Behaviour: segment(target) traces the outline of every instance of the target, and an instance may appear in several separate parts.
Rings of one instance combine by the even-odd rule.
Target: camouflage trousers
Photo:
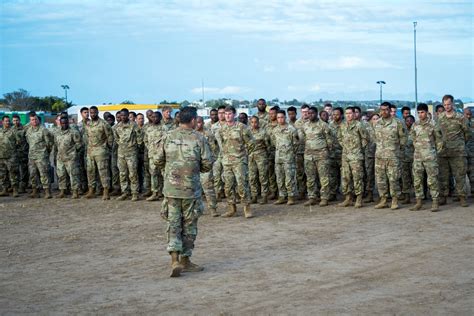
[[[138,166],[138,176],[140,188],[141,192],[151,190],[150,186],[151,178],[149,170],[149,165],[148,152],[146,149],[139,152],[138,157],[138,162],[137,166]]]
[[[400,163],[399,159],[393,159],[375,158],[375,173],[379,195],[381,197],[387,197],[389,192],[392,197],[399,197],[401,193],[400,186]]]
[[[104,188],[109,188],[110,179],[109,172],[109,161],[108,157],[99,155],[88,155],[87,158],[87,164],[86,162],[88,182],[89,188],[97,188],[97,169],[99,174],[100,182]]]
[[[341,158],[331,158],[330,161],[329,182],[329,194],[333,196],[336,196],[339,188],[341,185],[341,174],[342,162]]]
[[[296,156],[296,177],[297,181],[298,193],[301,195],[306,194],[307,190],[307,178],[305,170],[305,160],[304,153],[297,153]]]
[[[59,186],[59,190],[67,190],[68,180],[73,190],[78,190],[80,183],[80,171],[79,167],[78,160],[74,159],[74,160],[63,161],[61,160],[57,160],[57,171]]]
[[[283,163],[275,163],[275,171],[278,188],[279,197],[295,197],[297,193],[296,186],[296,164],[293,162],[287,162]]]
[[[440,195],[443,197],[447,197],[449,192],[449,175],[451,171],[455,181],[455,189],[457,197],[465,197],[465,189],[466,183],[465,179],[467,171],[467,161],[466,157],[461,156],[459,157],[438,157],[439,169],[439,177]]]
[[[84,149],[81,149],[78,153],[78,162],[79,174],[80,188],[84,190],[88,188],[87,167],[86,169],[87,161],[87,155]]]
[[[214,178],[212,168],[211,171],[205,173],[201,173],[200,175],[200,179],[201,185],[207,201],[207,205],[209,209],[216,209],[217,207],[217,200],[216,193],[214,187]]]
[[[251,192],[252,197],[257,197],[260,190],[261,196],[267,196],[269,191],[268,172],[268,158],[263,154],[261,155],[251,155],[249,158],[249,177]]]
[[[366,157],[365,164],[366,175],[365,190],[367,192],[371,192],[373,193],[375,186],[375,157]]]
[[[163,189],[163,177],[160,169],[155,163],[155,159],[153,158],[149,158],[149,162],[150,184],[150,188],[152,192],[157,193],[161,193]]]
[[[414,187],[415,191],[415,195],[417,199],[422,199],[425,197],[424,188],[424,183],[425,171],[427,176],[427,183],[430,190],[431,197],[434,199],[439,197],[439,185],[438,180],[439,168],[437,160],[422,161],[418,160],[414,160],[412,170]]]
[[[118,167],[118,157],[117,152],[113,152],[112,151],[110,160],[111,180],[111,187],[115,189],[120,189],[120,173]]]
[[[50,184],[49,172],[49,168],[50,164],[49,164],[48,158],[34,159],[30,158],[28,163],[29,169],[30,181],[32,188],[38,188],[37,175],[38,172],[39,174],[40,181],[44,189],[48,189]]]
[[[224,191],[224,185],[223,176],[224,168],[222,162],[222,158],[218,157],[214,163],[213,165],[214,185],[214,189],[216,193],[219,193]]]
[[[413,186],[413,177],[412,173],[413,167],[413,161],[409,162],[405,161],[401,163],[402,167],[401,169],[402,189],[402,193],[404,194],[408,194],[410,193]]]
[[[137,171],[138,164],[136,151],[135,153],[131,153],[127,155],[123,155],[119,154],[118,157],[118,166],[120,178],[120,184],[122,193],[130,191],[133,194],[138,194],[139,189],[138,174],[138,169]]]
[[[230,165],[223,165],[224,182],[225,188],[225,193],[227,198],[228,204],[236,204],[236,195],[235,188],[237,188],[239,194],[244,204],[250,204],[250,192],[248,174],[248,167],[247,162],[240,162]]]
[[[304,159],[307,182],[308,198],[315,198],[319,196],[323,199],[329,199],[329,186],[330,182],[329,178],[330,168],[330,161],[328,158],[324,158],[318,159],[312,156],[306,155]],[[319,178],[319,184],[317,183]],[[320,192],[318,193],[318,188]]]
[[[196,199],[185,199],[165,197],[162,203],[161,213],[163,218],[167,221],[167,229],[166,231],[168,244],[167,249],[168,252],[177,252],[184,256],[191,257],[198,230],[197,225],[199,216],[201,216],[203,211],[202,202],[200,198]]]
[[[8,180],[10,185],[13,188],[18,188],[18,174],[19,176],[18,159],[15,157],[8,159],[0,159],[0,187],[3,189],[7,189],[8,185]]]
[[[342,176],[342,191],[344,195],[355,194],[356,196],[363,194],[363,177],[364,173],[363,168],[363,160],[349,160],[342,158],[341,174]]]
[[[474,193],[474,157],[469,157],[468,160],[468,165],[467,172],[470,183],[471,189],[471,193]]]
[[[268,160],[268,171],[269,187],[269,191],[275,194],[278,194],[278,186],[276,178],[275,154],[275,152],[270,151],[269,153]]]
[[[28,158],[27,156],[25,157],[20,157],[18,160],[18,177],[19,187],[25,189],[28,185],[29,174],[28,167]]]

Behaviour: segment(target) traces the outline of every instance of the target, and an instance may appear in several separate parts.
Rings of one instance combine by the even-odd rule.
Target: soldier
[[[333,113],[332,115],[333,109],[333,105],[330,103],[325,103],[323,108],[326,113],[327,111],[328,116],[328,120],[331,122],[333,118]]]
[[[266,100],[262,98],[260,98],[257,103],[257,107],[258,111],[256,115],[259,119],[259,124],[260,128],[265,128],[269,121],[269,114],[266,110],[267,107]]]
[[[158,200],[162,197],[163,181],[162,173],[156,164],[157,159],[160,145],[164,134],[161,123],[162,116],[160,112],[156,111],[151,115],[149,123],[145,132],[144,138],[144,142],[147,149],[149,162],[149,170],[151,178],[151,190],[152,194],[145,200],[150,201],[154,201]]]
[[[10,118],[9,116],[3,116],[2,121],[2,127],[0,131],[0,183],[2,190],[0,196],[8,196],[8,190],[7,179],[12,189],[12,197],[18,197],[18,168],[19,170],[18,161],[18,151],[17,149],[21,141],[21,136],[16,130],[11,127]]]
[[[215,191],[217,195],[217,200],[219,201],[225,197],[223,176],[222,153],[222,145],[219,141],[218,136],[217,138],[217,133],[220,128],[225,125],[225,106],[218,106],[218,111],[217,115],[218,121],[213,123],[211,122],[211,126],[210,130],[215,136],[218,141],[219,149],[219,153],[216,160],[213,165],[214,185]]]
[[[144,196],[148,197],[152,195],[150,184],[151,178],[150,180],[148,152],[147,148],[143,142],[142,144],[138,145],[138,167],[139,187],[141,192],[144,192]],[[146,123],[145,125],[144,116],[141,112],[137,116],[136,121],[140,138],[143,139],[146,132],[146,128],[149,126]]]
[[[404,152],[402,155],[401,165],[402,165],[401,173],[402,183],[402,193],[404,197],[402,204],[410,204],[410,196],[413,185],[413,179],[412,175],[414,151],[413,141],[410,132],[412,126],[416,119],[410,114],[408,114],[405,119],[405,121],[407,132],[407,141]],[[406,113],[406,108],[404,111],[402,108],[402,113]]]
[[[423,183],[424,181],[424,174],[426,171],[432,202],[431,211],[436,212],[439,210],[439,206],[438,173],[439,173],[437,152],[442,151],[443,145],[442,134],[437,125],[431,124],[428,114],[428,106],[423,103],[418,103],[417,110],[419,120],[414,123],[410,130],[410,135],[413,142],[414,152],[413,170],[413,179],[415,191],[416,203],[410,210],[417,211],[422,209],[422,202],[424,195]]]
[[[227,197],[229,209],[223,216],[226,217],[233,217],[236,213],[236,202],[235,189],[237,188],[240,196],[244,204],[244,214],[247,219],[253,217],[250,208],[250,194],[248,176],[248,160],[247,147],[250,153],[254,148],[254,140],[250,131],[246,126],[239,122],[235,122],[236,109],[228,105],[225,109],[225,119],[226,123],[221,128],[217,130],[216,137],[218,141],[222,155],[222,159],[225,187],[225,193]]]
[[[110,148],[112,148],[114,142],[112,129],[109,124],[102,119],[99,118],[99,112],[97,107],[93,106],[90,109],[90,120],[85,126],[84,124],[85,145],[87,149],[87,166],[88,184],[89,186],[88,193],[83,197],[88,199],[93,198],[95,195],[94,191],[97,185],[96,169],[98,170],[100,181],[104,189],[102,200],[110,200],[109,190],[110,186],[109,165]]]
[[[248,125],[248,115],[246,113],[242,112],[243,113],[240,113],[238,118],[239,122],[245,125]]]
[[[316,204],[316,192],[318,189],[317,180],[319,177],[320,183],[320,193],[321,199],[320,206],[327,206],[329,197],[329,176],[330,166],[329,153],[332,149],[334,141],[332,132],[328,124],[322,120],[318,120],[318,111],[316,107],[309,108],[309,120],[298,132],[300,138],[300,142],[303,142],[305,150],[304,155],[304,168],[306,173],[308,196],[309,200],[303,205],[308,206]]]
[[[118,161],[117,152],[117,145],[114,141],[111,149],[109,161],[110,169],[111,173],[110,180],[111,178],[110,187],[114,190],[110,194],[110,196],[116,196],[121,195],[119,173],[117,159]],[[115,122],[115,115],[108,115],[105,120],[111,128],[112,132],[116,125]]]
[[[211,109],[210,112],[210,122],[209,120],[206,124],[205,122],[204,128],[208,130],[212,130],[212,125],[218,122],[218,110],[216,109]]]
[[[323,110],[322,112],[321,110],[319,117],[320,115],[320,119],[324,122],[328,124],[329,122],[329,116],[328,112],[327,112]]]
[[[162,109],[162,113],[163,119],[161,125],[162,123],[162,128],[164,132],[167,132],[175,128],[175,122],[171,116],[172,112],[172,108],[169,106],[164,106]]]
[[[72,196],[73,200],[78,198],[79,184],[79,168],[78,163],[79,153],[82,146],[81,136],[78,130],[69,128],[69,121],[67,117],[60,117],[60,125],[61,129],[54,134],[54,139],[57,150],[57,170],[60,193],[55,197],[60,198],[64,198],[67,187],[67,179],[68,177],[73,192]]]
[[[200,174],[201,185],[205,194],[209,210],[212,217],[216,217],[220,216],[217,210],[217,201],[216,194],[214,188],[214,177],[211,169],[209,172],[205,172]],[[196,123],[196,132],[200,133],[206,140],[209,146],[211,153],[213,162],[217,156],[219,152],[217,141],[214,135],[211,131],[204,128],[204,122],[202,117],[198,116]]]
[[[295,196],[297,195],[296,184],[296,155],[299,145],[298,132],[294,127],[286,123],[286,114],[284,110],[279,110],[277,113],[277,119],[278,125],[272,130],[271,134],[272,142],[275,146],[275,170],[278,187],[279,196],[277,201],[273,204],[284,204],[285,202],[289,205],[295,204]]]
[[[307,186],[306,188],[307,178],[305,172],[305,147],[304,141],[300,141],[299,147],[296,156],[296,173],[297,183],[299,194],[300,200],[304,200],[306,197]],[[298,130],[297,131],[301,130],[304,126],[309,120],[309,105],[303,104],[301,107],[301,117],[294,123],[294,127]],[[316,195],[319,199],[319,190],[317,190]],[[316,177],[316,183],[319,183],[319,179]]]
[[[120,182],[122,195],[117,198],[117,200],[124,200],[128,198],[129,189],[132,196],[131,201],[138,201],[138,186],[137,163],[138,147],[142,142],[142,137],[138,130],[137,124],[129,121],[129,110],[125,108],[121,110],[121,121],[114,130],[114,139],[118,146],[118,165],[120,176]]]
[[[49,155],[53,146],[53,139],[51,134],[45,127],[41,125],[38,116],[34,113],[30,113],[30,125],[27,130],[26,134],[26,138],[29,145],[29,171],[32,188],[31,198],[37,198],[37,172],[39,172],[41,183],[45,192],[44,198],[48,199],[51,198],[49,171]]]
[[[277,198],[278,194],[278,187],[276,177],[275,168],[275,146],[273,142],[270,147],[268,158],[269,166],[268,164],[269,187],[270,194],[267,199],[271,200]],[[281,109],[277,106],[273,106],[268,113],[268,119],[269,117],[268,123],[264,124],[267,132],[271,137],[274,129],[278,126],[277,119],[277,112]]]
[[[262,198],[259,204],[266,204],[268,201],[268,193],[269,189],[268,178],[268,152],[271,145],[270,137],[264,128],[261,128],[259,124],[259,118],[256,116],[252,116],[250,123],[250,130],[255,140],[255,149],[249,155],[249,177],[252,199],[251,203],[256,203],[259,190]]]
[[[407,117],[411,115],[411,111],[409,107],[407,106],[403,106],[405,107],[402,107],[401,111],[402,115],[402,119],[406,122]],[[413,115],[412,117],[414,118]]]
[[[392,197],[391,210],[398,209],[398,198],[401,194],[400,189],[400,163],[401,151],[403,151],[406,144],[406,134],[402,123],[397,119],[391,117],[390,110],[391,103],[387,102],[383,102],[380,106],[380,111],[381,119],[378,120],[374,128],[375,132],[376,151],[375,166],[375,173],[380,199],[379,203],[374,208],[379,209],[387,207],[387,195],[389,191]]]
[[[440,191],[440,205],[445,205],[448,194],[449,172],[451,171],[454,177],[456,194],[460,201],[460,205],[464,207],[468,207],[465,194],[465,179],[467,171],[466,149],[465,145],[469,142],[470,132],[467,121],[462,114],[455,112],[454,107],[454,98],[450,95],[444,95],[442,101],[446,111],[438,115],[438,123],[444,139],[444,150],[438,153],[440,174],[439,173]]]
[[[12,115],[13,126],[13,130],[15,130],[19,137],[20,141],[17,147],[17,152],[18,164],[19,168],[18,170],[19,184],[18,193],[25,193],[28,185],[28,144],[26,140],[26,131],[23,127],[21,123],[20,118],[17,114]]]
[[[88,122],[90,120],[89,115],[89,109],[86,107],[82,107],[80,111],[81,121],[77,125],[78,129],[80,133],[83,144],[78,154],[79,156],[79,163],[78,161],[79,166],[80,184],[81,193],[85,193],[88,188],[88,180],[86,164],[87,164],[87,151],[86,144],[87,142],[85,130],[85,126]]]
[[[356,202],[354,206],[357,208],[362,208],[363,182],[363,164],[365,147],[367,146],[369,137],[366,130],[362,125],[362,123],[356,120],[354,115],[355,111],[353,107],[348,107],[345,111],[345,121],[339,129],[337,135],[339,144],[342,146],[342,166],[341,170],[342,176],[342,189],[345,199],[339,206],[346,207],[352,205],[352,193],[356,194]]]
[[[129,111],[129,115],[128,115],[130,123],[136,123],[137,116],[136,112],[132,111]]]
[[[337,138],[338,131],[342,125],[343,119],[343,109],[340,107],[336,107],[332,112],[332,119],[329,125],[331,129],[333,136],[334,143],[333,144],[333,149],[329,152],[330,157],[331,167],[329,175],[330,185],[329,201],[333,201],[337,200],[337,193],[341,184],[342,148]]]
[[[369,119],[369,122],[367,130],[368,138],[368,143],[365,150],[365,159],[366,179],[365,190],[367,194],[366,198],[364,200],[365,203],[370,203],[374,201],[373,196],[375,185],[375,155],[376,151],[375,132],[374,128],[376,124],[380,117],[377,113],[372,113]]]
[[[288,120],[288,124],[296,128],[295,125],[295,124],[297,120],[297,110],[294,106],[290,106],[287,110]]]
[[[181,272],[200,272],[204,269],[190,261],[198,230],[197,229],[198,218],[203,212],[201,197],[200,172],[210,172],[212,168],[212,158],[210,150],[205,139],[194,130],[197,114],[195,108],[186,107],[182,109],[180,127],[169,132],[165,135],[160,145],[156,162],[160,168],[164,170],[164,197],[161,214],[167,222],[168,245],[166,250],[171,254],[172,264],[171,277],[179,277]]]
[[[464,110],[464,115],[468,123],[468,126],[470,130],[470,136],[469,140],[466,144],[466,148],[468,159],[468,165],[467,172],[470,183],[471,191],[471,193],[474,193],[474,119],[472,118],[472,114],[471,109],[467,108],[465,109]]]

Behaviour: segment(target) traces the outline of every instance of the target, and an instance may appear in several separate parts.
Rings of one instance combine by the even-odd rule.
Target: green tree
[[[129,100],[124,100],[126,101],[123,101],[119,104],[136,104],[134,102]]]
[[[14,111],[24,111],[32,109],[34,105],[34,98],[32,98],[30,94],[27,90],[23,89],[19,89],[19,90],[4,94],[5,105],[9,108]]]

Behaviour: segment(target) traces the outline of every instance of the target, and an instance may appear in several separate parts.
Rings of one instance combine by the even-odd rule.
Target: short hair
[[[257,120],[258,123],[259,121],[260,120],[258,116],[253,115],[250,119],[250,120],[255,119]]]
[[[30,111],[29,113],[29,117],[36,117],[37,115],[35,111]]]
[[[368,120],[370,120],[376,115],[380,117],[380,114],[376,112],[374,112],[370,114],[368,118]]]
[[[69,124],[69,118],[67,117],[61,117],[60,120],[60,122],[64,120],[68,122]]]
[[[216,112],[217,114],[218,110],[214,108],[210,110],[210,114],[212,112]]]
[[[127,108],[123,108],[119,111],[122,113],[124,113],[129,114],[129,110]]]
[[[115,120],[115,116],[109,113],[109,114],[106,118],[104,115],[104,119],[106,120],[111,119],[114,123],[116,119]]]
[[[5,115],[2,117],[2,121],[6,119],[6,118],[10,119],[11,118],[7,115]]]
[[[162,117],[162,113],[159,111],[155,111],[154,113],[158,115],[159,122],[160,120],[161,122],[163,115]]]
[[[96,106],[92,106],[91,105],[90,110],[94,110],[98,111],[98,108]]]
[[[163,106],[162,111],[162,112],[167,111],[172,111],[172,110],[171,106]]]
[[[239,116],[242,115],[244,115],[247,119],[248,117],[247,113],[243,112],[239,113]]]
[[[286,118],[286,112],[283,110],[279,110],[278,109],[277,114],[283,114]]]
[[[276,111],[276,112],[280,111],[280,107],[278,106],[275,106],[271,107],[269,111]]]
[[[219,110],[224,109],[225,111],[226,107],[225,105],[221,105],[216,108]]]
[[[414,119],[412,120],[415,121],[415,117],[414,116],[410,114],[410,115],[407,116],[405,120],[409,118],[410,118]]]
[[[339,111],[341,115],[345,114],[343,112],[343,108],[341,107],[337,107],[333,109],[333,113],[335,111]]]
[[[325,103],[324,106],[324,108],[327,107],[333,108],[332,104],[328,102],[329,103]]]
[[[14,114],[13,113],[12,118],[16,118],[20,120],[20,118],[18,114]]]
[[[419,103],[417,106],[417,111],[423,111],[428,112],[428,105],[424,103]],[[437,107],[438,109],[438,106]]]
[[[435,111],[438,112],[439,109],[442,108],[444,109],[444,105],[440,104],[439,104],[435,107]]]
[[[293,106],[289,107],[287,110],[287,112],[291,112],[289,111],[293,112],[297,112],[297,109]]]
[[[266,100],[262,98],[258,99],[257,103],[261,101],[263,101],[266,105]]]
[[[318,114],[318,110],[317,107],[313,106],[308,108],[310,109],[309,110],[315,111],[316,114]]]
[[[136,114],[136,117],[141,116],[145,117],[144,116],[144,114],[143,113],[140,113]],[[133,111],[133,113],[134,113],[134,112]]]
[[[80,109],[80,113],[83,113],[85,111],[89,111],[89,108],[85,107],[83,107]]]
[[[362,111],[360,107],[358,106],[352,106],[353,110],[354,113],[356,109],[359,113],[362,113]]]
[[[405,107],[402,107],[401,111],[402,113],[407,110],[411,112],[411,109],[407,106],[403,106]]]
[[[390,106],[390,109],[394,109],[392,108],[397,109],[397,106],[393,104],[390,104],[389,108]]]
[[[180,122],[184,124],[190,123],[191,121],[197,117],[197,109],[194,107],[187,106],[183,108],[182,108],[180,112]]]
[[[310,106],[307,104],[305,103],[301,105],[300,109],[304,109],[308,108],[309,110]]]
[[[444,95],[442,99],[442,103],[443,102],[448,99],[450,99],[452,103],[453,101],[454,103],[454,97],[452,95],[446,94],[448,95]]]
[[[385,107],[389,107],[389,109],[392,105],[390,102],[386,101],[382,103],[381,102],[380,107],[384,106]]]
[[[354,112],[354,107],[350,106],[348,107],[347,108],[346,106],[345,111],[350,110],[352,112]]]
[[[136,112],[132,111],[130,111],[129,114],[130,114],[134,117],[136,118],[137,116]]]
[[[225,112],[233,112],[231,113],[236,114],[236,109],[232,106],[228,105],[230,106],[226,106],[225,108]]]

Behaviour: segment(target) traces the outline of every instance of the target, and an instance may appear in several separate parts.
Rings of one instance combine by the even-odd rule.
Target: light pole
[[[416,48],[416,31],[417,21],[413,22],[414,32],[414,63],[415,81],[415,110],[416,108],[418,103],[417,100],[417,67]]]
[[[65,93],[65,100],[66,104],[68,103],[67,94],[67,90],[71,88],[67,85],[62,85],[60,86],[64,89]]]
[[[384,81],[378,81],[375,83],[379,84],[380,88],[380,104],[382,104],[382,85],[386,84],[386,82]]]

